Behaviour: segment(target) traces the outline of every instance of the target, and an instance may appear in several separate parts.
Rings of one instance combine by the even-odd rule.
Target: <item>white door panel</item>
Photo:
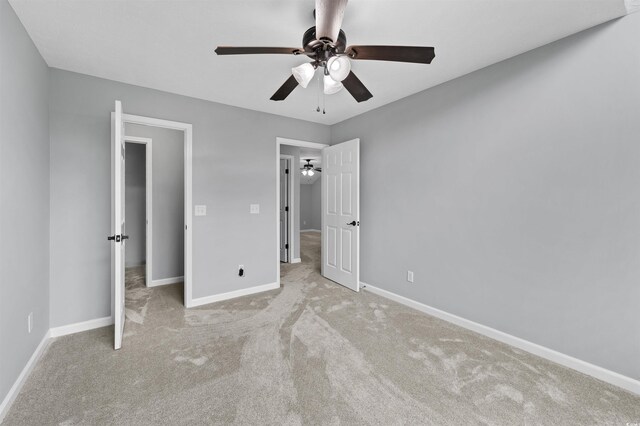
[[[112,276],[114,292],[114,349],[120,349],[122,345],[122,338],[124,329],[125,315],[125,248],[126,244],[125,225],[125,193],[124,189],[125,175],[125,151],[123,115],[121,101],[115,101],[112,148],[112,216],[113,220],[112,227],[113,233],[111,238],[112,248]]]
[[[322,194],[322,275],[355,291],[359,291],[359,138],[329,147],[323,149]]]

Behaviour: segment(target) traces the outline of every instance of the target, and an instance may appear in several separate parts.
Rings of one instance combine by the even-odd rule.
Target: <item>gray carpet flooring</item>
[[[142,270],[128,271],[126,326],[123,350],[113,351],[113,327],[108,327],[55,339],[37,365],[5,419],[6,425],[95,424],[153,425],[214,424],[296,425],[301,424],[420,424],[461,425],[478,424],[583,425],[640,423],[640,398],[615,387],[369,293],[354,293],[322,278],[319,273],[319,234],[302,233],[302,263],[282,266],[282,289],[187,310],[182,305],[182,285],[144,288]]]

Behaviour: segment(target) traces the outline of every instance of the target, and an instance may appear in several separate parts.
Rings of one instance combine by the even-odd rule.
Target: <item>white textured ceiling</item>
[[[326,115],[316,113],[317,91],[312,84],[306,90],[299,87],[283,102],[269,101],[270,97],[290,74],[290,68],[303,62],[304,58],[281,55],[216,56],[213,51],[216,45],[300,47],[303,32],[313,25],[314,0],[167,0],[9,0],[49,66],[250,109],[327,124],[335,123],[617,17],[627,14],[624,0],[351,0],[348,4],[342,29],[346,32],[348,44],[428,45],[436,47],[436,57],[431,65],[368,61],[354,61],[353,70],[374,95],[371,100],[358,104],[345,90],[326,98]]]

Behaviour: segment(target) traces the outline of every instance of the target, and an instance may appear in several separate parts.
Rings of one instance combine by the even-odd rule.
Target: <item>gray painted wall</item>
[[[361,141],[361,264],[363,281],[432,306],[635,378],[640,378],[640,316],[637,309],[640,298],[640,86],[637,79],[640,74],[640,14],[633,14],[498,64],[333,126],[332,143],[359,137]],[[415,271],[415,284],[406,283],[406,270]]]
[[[311,192],[312,184],[300,184],[300,224],[301,230],[309,229],[311,226]]]
[[[300,164],[300,148],[295,146],[281,145],[280,149],[280,153],[284,155],[293,155],[294,157],[292,162],[291,171],[294,177],[294,211],[293,215],[294,227],[294,233],[293,238],[294,244],[294,248],[292,256],[295,258],[300,258],[300,196],[300,173],[293,173],[296,169],[296,165]],[[303,137],[299,139],[305,140]]]
[[[194,218],[193,296],[197,298],[275,282],[279,271],[276,261],[276,183],[275,141],[277,136],[328,143],[331,130],[326,126],[223,105],[55,69],[51,69],[50,127],[51,149],[51,223],[55,224],[51,230],[51,326],[60,326],[110,315],[110,246],[106,239],[110,229],[110,116],[116,98],[121,100],[126,113],[189,123],[193,124],[193,203],[207,205],[207,216]],[[250,215],[248,206],[253,203],[260,204],[260,215]],[[245,265],[246,277],[237,277],[237,264]]]
[[[153,229],[153,263],[152,279],[156,280],[184,276],[184,131],[139,125],[125,124],[125,133],[129,136],[147,137],[152,139],[152,149],[153,211],[152,225]]]
[[[146,261],[146,164],[145,144],[127,143],[125,153],[125,219],[126,233],[130,238],[126,241],[125,258],[125,263],[127,267],[144,265]]]
[[[300,186],[301,196],[301,229],[306,230],[321,230],[321,179],[317,179],[313,184],[303,184]]]
[[[322,186],[322,179],[317,179],[312,185],[311,202],[312,200],[311,219],[312,229],[321,230],[321,222],[322,210],[321,206]]]
[[[0,402],[3,400],[49,328],[49,173],[48,68],[12,9],[6,0],[0,0],[0,238],[2,242],[0,250]],[[27,315],[33,311],[34,328],[31,333],[27,333]]]

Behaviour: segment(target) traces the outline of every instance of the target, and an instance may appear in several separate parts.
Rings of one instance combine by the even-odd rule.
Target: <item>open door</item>
[[[125,178],[125,151],[123,115],[121,101],[115,101],[115,112],[113,118],[112,161],[112,234],[108,238],[112,244],[112,283],[114,290],[113,299],[114,303],[113,310],[115,327],[114,332],[114,349],[120,349],[122,345],[122,338],[124,329],[125,315],[125,243],[128,238],[125,234],[125,192],[124,188]]]
[[[280,238],[280,262],[289,262],[289,245],[288,241],[289,237],[289,174],[288,176],[289,170],[288,159],[282,157],[280,160]]]
[[[328,147],[323,149],[322,194],[322,264],[321,271],[323,276],[355,291],[359,291],[359,139],[356,139]]]

